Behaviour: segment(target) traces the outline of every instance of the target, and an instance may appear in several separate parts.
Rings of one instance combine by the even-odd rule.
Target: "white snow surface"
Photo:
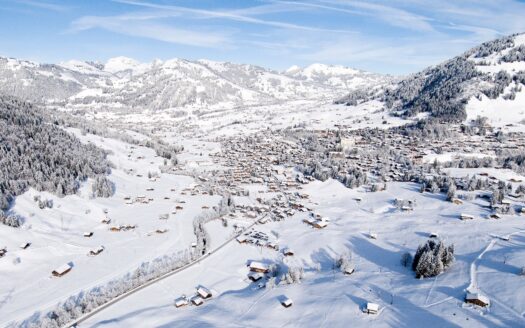
[[[297,214],[283,222],[271,223],[255,228],[260,231],[279,230],[279,244],[296,250],[294,257],[287,258],[288,264],[301,263],[305,268],[305,277],[301,284],[281,285],[271,289],[259,289],[247,279],[247,262],[252,260],[267,263],[278,261],[280,254],[272,250],[233,243],[200,264],[136,294],[89,319],[81,327],[167,326],[270,327],[290,326],[297,327],[346,327],[349,319],[355,327],[386,327],[409,326],[419,321],[430,327],[522,326],[525,322],[522,314],[525,310],[525,288],[516,272],[525,258],[525,233],[519,216],[507,217],[499,221],[484,219],[485,213],[476,201],[457,206],[443,201],[444,195],[420,194],[418,186],[410,183],[389,183],[386,192],[371,193],[344,188],[339,182],[329,180],[309,184],[304,190],[309,194],[315,211],[330,218],[330,225],[322,230],[316,230],[302,223],[305,214]],[[430,232],[437,233],[448,243],[454,243],[456,251],[456,262],[450,270],[435,278],[417,280],[411,271],[400,264],[401,253],[411,251],[427,239]],[[191,294],[199,284],[215,291],[213,298],[200,307],[174,308],[174,300],[183,294]],[[476,286],[494,302],[488,311],[463,304],[466,287],[471,284],[471,279],[475,279]],[[356,272],[348,277],[332,269],[335,258],[346,249],[352,249]],[[415,199],[418,207],[408,214],[389,207],[394,198]],[[381,309],[378,315],[365,315],[361,309],[368,302],[377,303]],[[478,219],[467,222],[457,219],[462,212],[473,213]],[[293,299],[293,306],[287,309],[279,305],[284,296]],[[496,236],[513,235],[512,241],[503,241]],[[378,235],[377,239],[368,239],[371,230]],[[360,203],[351,200],[356,197],[364,198]],[[387,211],[375,211],[384,206],[391,209]],[[504,255],[508,259],[505,265],[500,257]]]

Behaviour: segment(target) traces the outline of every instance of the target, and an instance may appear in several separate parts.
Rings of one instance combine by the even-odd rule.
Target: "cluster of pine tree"
[[[508,36],[498,39],[490,41],[485,42],[480,45],[473,48],[465,53],[465,56],[472,56],[478,58],[486,57],[490,55],[504,50],[509,48],[514,47],[515,43],[514,42],[514,38],[517,34],[512,35]]]
[[[491,80],[493,87],[483,90],[483,92],[488,98],[495,99],[499,97],[509,85],[512,81],[510,74],[505,71],[500,71],[493,77],[486,77],[485,80]]]
[[[93,145],[82,144],[78,139],[61,128],[58,121],[54,121],[43,111],[34,107],[30,104],[11,97],[0,96],[0,210],[7,210],[13,198],[32,187],[39,191],[48,191],[61,196],[75,193],[79,187],[79,182],[87,178],[105,174],[109,172],[109,163],[106,158],[106,153]]]
[[[21,226],[24,222],[24,218],[21,216],[13,213],[9,214],[3,213],[5,212],[0,211],[0,223],[11,227],[17,228]]]
[[[370,96],[367,91],[361,89],[357,89],[357,90],[351,92],[342,98],[339,99],[334,102],[336,104],[343,104],[349,106],[355,106],[365,101],[370,98],[371,94]]]
[[[106,176],[100,175],[95,178],[92,185],[92,193],[93,197],[101,197],[105,198],[110,197],[114,194],[115,190],[115,186],[113,182],[109,180]]]
[[[501,61],[504,62],[510,62],[525,61],[525,45],[521,45],[519,46],[514,48],[509,51],[504,55],[501,57]]]
[[[395,127],[390,130],[396,133],[404,135],[409,137],[421,139],[441,140],[452,139],[457,137],[457,132],[450,130],[450,125],[439,121],[438,119],[432,118],[422,120],[418,120],[417,122],[398,127]]]
[[[365,184],[369,181],[366,172],[356,167],[350,167],[341,172],[344,163],[337,163],[337,161],[331,160],[327,160],[322,163],[317,160],[308,160],[305,164],[299,165],[295,168],[300,172],[307,176],[311,176],[316,179],[321,181],[325,181],[330,178],[337,180],[349,188],[355,188]]]
[[[437,276],[449,267],[454,262],[454,248],[453,244],[447,247],[441,240],[435,239],[430,239],[424,244],[419,246],[415,254],[412,264],[412,268],[415,272],[417,278],[424,278]]]

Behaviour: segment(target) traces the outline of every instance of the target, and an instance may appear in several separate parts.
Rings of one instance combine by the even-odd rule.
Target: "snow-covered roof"
[[[54,270],[54,272],[59,273],[57,274],[62,274],[66,272],[72,268],[72,266],[68,263],[67,263],[63,265]]]
[[[201,286],[197,288],[197,292],[201,297],[206,298],[211,296],[213,294],[208,289],[202,286]]]
[[[250,269],[257,270],[265,271],[268,270],[268,266],[260,262],[255,261],[251,261],[249,265]]]
[[[188,301],[185,297],[181,297],[175,300],[175,306],[179,307],[185,305],[189,304],[188,303]]]
[[[366,306],[367,311],[372,311],[376,312],[379,311],[379,305],[375,303],[368,302]]]
[[[490,304],[490,299],[486,296],[482,294],[478,293],[472,293],[468,292],[466,296],[466,300],[477,300],[482,302],[488,305]]]
[[[287,307],[292,305],[293,303],[293,301],[289,298],[288,297],[284,298],[281,302],[281,304]]]
[[[203,299],[200,296],[196,296],[191,299],[192,303],[194,303],[196,305],[200,305],[204,303]]]

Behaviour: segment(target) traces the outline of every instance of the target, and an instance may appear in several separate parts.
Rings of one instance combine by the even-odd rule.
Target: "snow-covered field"
[[[54,305],[76,292],[108,281],[138,267],[141,263],[162,255],[186,249],[195,241],[192,222],[194,217],[204,211],[203,206],[211,207],[218,203],[220,196],[192,195],[184,189],[193,189],[198,184],[189,176],[162,174],[157,179],[148,179],[148,172],[158,172],[163,160],[150,149],[92,135],[83,136],[75,130],[77,136],[86,142],[92,142],[104,149],[111,149],[109,160],[116,166],[109,177],[116,184],[116,194],[110,198],[92,198],[89,180],[77,195],[60,198],[48,193],[30,190],[17,198],[13,210],[27,218],[27,223],[20,232],[8,227],[0,228],[0,241],[9,251],[0,263],[0,292],[2,299],[0,306],[0,316],[4,324],[14,319],[22,319],[32,314],[35,310]],[[73,267],[70,273],[60,278],[52,277],[51,272],[65,263],[70,263]],[[32,198],[37,195],[53,201],[53,208],[40,209]],[[126,231],[109,231],[112,226],[131,225],[137,228]],[[104,245],[104,251],[96,256],[88,256],[89,251]],[[151,200],[147,204],[135,201],[138,196]],[[184,157],[191,158],[193,149],[190,145]],[[26,250],[18,247],[27,242],[32,243]],[[93,237],[84,237],[84,232],[93,232]],[[158,219],[163,214],[170,214],[168,219]],[[130,197],[134,204],[127,204],[126,197]],[[102,219],[110,219],[109,225],[102,223]],[[200,160],[210,160],[204,153]],[[157,230],[166,232],[158,234]]]
[[[521,326],[525,324],[525,300],[519,272],[525,261],[525,229],[520,215],[506,216],[499,220],[488,219],[488,201],[477,198],[458,206],[446,201],[443,194],[419,193],[419,185],[408,183],[388,183],[386,191],[371,193],[362,188],[348,189],[334,179],[323,182],[310,182],[300,191],[310,195],[305,205],[317,213],[330,219],[328,227],[319,231],[302,222],[308,213],[299,212],[284,220],[254,226],[254,230],[275,236],[281,250],[287,246],[295,251],[295,256],[285,257],[281,252],[267,248],[231,242],[199,263],[127,297],[81,323],[80,327],[191,326],[244,327],[317,326],[347,327],[349,321],[356,326],[412,326],[414,322],[424,321],[430,327],[457,326]],[[164,162],[151,149],[108,138],[81,134],[79,130],[69,129],[80,139],[111,151],[108,158],[115,165],[109,178],[116,184],[116,194],[108,199],[91,198],[89,180],[77,195],[62,198],[30,190],[17,198],[13,210],[27,217],[28,225],[14,235],[9,227],[0,229],[0,237],[9,251],[0,264],[0,292],[3,296],[0,307],[3,324],[27,318],[36,310],[45,310],[72,295],[120,276],[159,256],[186,249],[195,241],[192,224],[193,218],[219,202],[220,197],[198,193],[200,183],[187,175],[161,174],[155,179],[148,178],[148,172],[157,173]],[[164,111],[152,113],[142,122],[138,116],[98,112],[98,120],[107,119],[116,126],[129,125],[172,144],[184,146],[184,151],[177,155],[181,173],[209,174],[224,168],[212,157],[221,150],[218,138],[295,126],[317,129],[340,126],[350,129],[398,126],[409,122],[387,116],[380,105],[341,106],[319,101],[293,101],[277,105],[222,110],[179,118],[168,117]],[[426,241],[430,233],[436,233],[447,243],[455,244],[456,262],[447,272],[434,278],[416,279],[412,270],[401,265],[401,255],[405,252],[414,253],[418,246]],[[305,275],[300,284],[280,284],[272,288],[261,288],[247,278],[249,261],[304,267]],[[245,227],[250,221],[237,216],[225,227],[219,219],[206,223],[205,227],[211,238],[209,248],[214,250],[234,235],[233,222]],[[493,169],[443,169],[451,175],[459,177],[486,174],[505,181],[525,179],[511,170]],[[214,296],[201,306],[174,307],[174,300],[183,295],[193,295],[197,286],[206,286]],[[466,288],[476,288],[492,299],[490,308],[482,309],[464,303]],[[255,204],[255,197],[271,198],[264,185],[242,185],[251,192],[249,197],[235,197],[237,204]],[[356,273],[345,277],[334,265],[338,256],[349,251],[356,266]],[[476,153],[446,153],[441,155],[428,154],[423,161],[446,161],[461,155],[483,157]],[[416,205],[413,211],[403,212],[394,205],[395,198],[414,200]],[[35,194],[54,201],[53,209],[39,209],[33,198]],[[52,277],[51,271],[68,262],[74,267],[65,277]],[[361,312],[367,301],[379,304],[380,310],[376,316]],[[121,225],[136,225],[135,230],[114,232],[109,228]],[[105,249],[99,256],[87,256],[88,252],[102,245]],[[285,309],[279,302],[285,297],[293,299],[293,306]],[[127,130],[135,139],[148,140],[147,135]],[[142,196],[152,200],[146,204],[128,202]],[[461,212],[475,216],[473,221],[460,221]],[[25,242],[32,243],[28,249],[18,249]],[[91,238],[84,237],[83,232],[94,232]],[[162,214],[170,214],[167,220],[158,219]],[[112,219],[109,224],[100,223],[103,218]]]
[[[278,231],[280,248],[291,247],[296,255],[284,258],[278,251],[235,243],[231,244],[198,265],[133,295],[82,323],[81,327],[101,327],[146,326],[164,327],[180,325],[194,327],[210,326],[221,327],[279,327],[283,326],[302,327],[346,327],[350,321],[353,326],[412,326],[419,321],[430,327],[456,326],[461,327],[500,326],[516,327],[525,325],[525,303],[522,277],[517,275],[524,260],[525,232],[521,216],[504,217],[500,220],[486,219],[482,201],[478,200],[459,205],[444,201],[444,196],[418,192],[418,185],[406,183],[389,183],[386,191],[375,193],[346,189],[338,182],[331,180],[324,182],[312,182],[303,191],[309,194],[313,210],[331,219],[328,228],[319,231],[303,223],[304,214],[298,214],[284,221],[258,225],[254,229],[265,232]],[[412,252],[427,239],[431,232],[439,234],[444,241],[455,245],[456,261],[450,270],[435,278],[416,280],[412,271],[400,264],[401,253],[408,251]],[[305,277],[301,284],[280,285],[273,288],[259,289],[247,279],[247,263],[251,260],[289,265],[301,264],[305,269]],[[174,307],[174,300],[184,294],[191,295],[200,284],[211,289],[214,295],[201,306]],[[490,309],[481,310],[464,304],[465,289],[473,283],[493,300]],[[357,269],[353,275],[346,276],[333,267],[336,257],[346,251],[351,251]],[[393,199],[400,198],[415,200],[417,205],[412,212],[401,212],[393,206]],[[360,310],[368,301],[380,304],[380,314],[368,316]],[[460,221],[458,215],[466,211],[477,217],[472,221]],[[280,300],[284,295],[295,302],[291,308],[281,307]],[[497,237],[510,235],[511,239],[507,242]],[[371,233],[377,235],[377,239],[368,238]],[[362,198],[361,202],[354,201],[356,197]]]

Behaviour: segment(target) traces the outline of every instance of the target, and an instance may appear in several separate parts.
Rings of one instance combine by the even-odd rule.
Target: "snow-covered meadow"
[[[317,230],[301,222],[306,214],[299,213],[284,221],[258,225],[254,229],[265,232],[278,231],[280,248],[290,247],[296,254],[286,258],[278,251],[236,243],[232,243],[198,265],[167,279],[128,298],[84,322],[81,327],[116,327],[141,325],[166,327],[175,325],[235,327],[290,326],[346,327],[350,321],[354,326],[411,326],[423,320],[428,327],[522,326],[525,322],[522,285],[523,277],[518,275],[525,257],[525,232],[521,216],[506,216],[499,220],[487,219],[483,201],[477,200],[459,205],[444,201],[444,196],[419,192],[417,185],[406,183],[389,183],[386,191],[374,193],[344,188],[339,182],[331,180],[324,182],[312,182],[303,191],[310,195],[309,205],[317,213],[330,218],[330,224],[325,229]],[[405,251],[414,252],[418,245],[426,241],[431,233],[436,233],[447,243],[454,243],[457,259],[449,271],[434,278],[416,279],[412,270],[401,265],[401,256]],[[268,263],[282,263],[288,266],[299,265],[305,267],[305,276],[301,283],[260,289],[247,278],[247,262],[253,260]],[[174,300],[184,294],[191,295],[200,284],[212,290],[213,297],[200,306],[174,307]],[[489,296],[493,303],[488,310],[464,304],[465,291],[472,284]],[[335,259],[344,252],[350,252],[357,270],[351,275],[344,275],[334,267]],[[400,198],[415,200],[416,205],[412,212],[404,212],[393,206],[393,199]],[[361,310],[367,301],[381,305],[379,315],[366,315]],[[281,307],[280,300],[284,295],[295,302],[291,308]],[[460,220],[458,216],[466,211],[477,218],[469,222]],[[500,239],[510,235],[510,241]]]
[[[189,191],[199,187],[191,176],[160,173],[159,167],[164,161],[151,149],[93,135],[81,135],[78,130],[72,130],[83,142],[91,142],[102,148],[112,150],[109,159],[115,166],[108,177],[115,183],[116,194],[109,198],[92,198],[90,185],[92,181],[88,180],[77,194],[60,198],[52,194],[31,189],[17,198],[13,210],[27,218],[27,223],[19,232],[7,227],[0,229],[0,237],[3,246],[9,250],[0,264],[0,294],[4,295],[0,310],[3,324],[29,316],[37,309],[46,309],[82,290],[102,284],[135,269],[142,263],[160,256],[189,248],[195,240],[193,229],[193,219],[208,207],[216,206],[221,196],[193,195]],[[51,271],[69,262],[73,268],[65,277],[52,277]],[[34,199],[36,195],[53,201],[53,208],[40,209]],[[90,251],[103,245],[104,249],[98,256],[88,256]],[[136,226],[126,231],[111,231],[115,226]],[[158,178],[147,178],[150,172],[159,173]],[[19,248],[23,243],[31,243],[27,249]],[[91,237],[84,237],[85,232],[93,232]],[[186,156],[191,159],[191,145]],[[160,217],[167,214],[167,220]],[[203,161],[208,157],[199,156]]]

